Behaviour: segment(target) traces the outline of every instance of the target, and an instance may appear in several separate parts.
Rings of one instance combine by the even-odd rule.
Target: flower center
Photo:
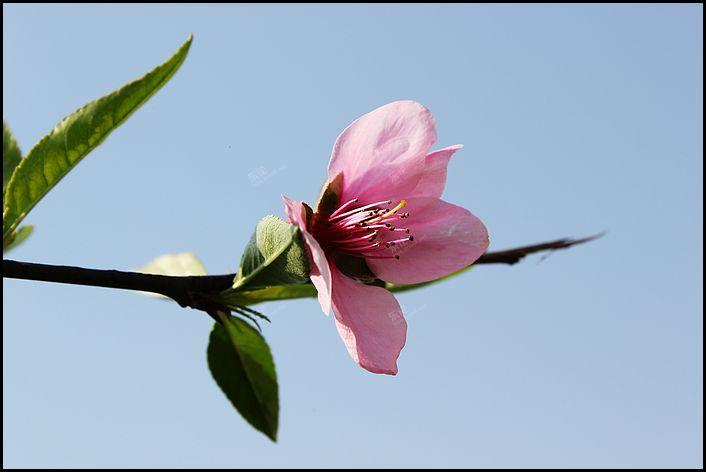
[[[409,216],[409,212],[399,213],[408,203],[403,199],[394,207],[391,200],[382,201],[366,205],[359,205],[359,198],[354,198],[341,206],[328,216],[320,215],[314,226],[314,235],[325,250],[368,259],[399,259],[402,247],[414,239],[408,228],[397,227]]]

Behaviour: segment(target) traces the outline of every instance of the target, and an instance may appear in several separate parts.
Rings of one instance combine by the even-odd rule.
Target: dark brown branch
[[[194,298],[195,294],[201,293],[218,292],[224,290],[232,285],[234,274],[211,276],[170,276],[108,270],[91,269],[68,266],[60,266],[3,260],[3,277],[80,285],[133,290],[157,293],[171,298],[184,307],[189,306],[201,309],[199,297]]]
[[[214,301],[202,295],[206,294],[216,294],[230,287],[235,274],[208,276],[170,276],[108,270],[91,269],[68,266],[60,266],[3,260],[3,278],[10,278],[132,290],[157,293],[171,298],[182,306],[200,309],[210,313],[223,307],[214,305]],[[488,264],[495,263],[514,264],[527,255],[543,251],[563,249],[593,240],[603,235],[600,234],[580,239],[563,239],[501,251],[485,253],[475,264]]]
[[[604,232],[584,238],[576,239],[566,238],[548,242],[506,250],[486,253],[477,260],[474,264],[485,264],[502,263],[511,265],[516,263],[526,256],[534,253],[568,248],[580,244],[594,240],[603,236]]]

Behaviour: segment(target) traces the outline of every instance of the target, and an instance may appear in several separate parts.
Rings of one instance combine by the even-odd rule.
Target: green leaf
[[[34,225],[25,225],[14,231],[8,239],[3,241],[3,253],[7,252],[21,244],[34,230]]]
[[[295,227],[272,215],[268,215],[259,222],[254,233],[244,251],[238,271],[234,282],[233,289],[247,288],[251,289],[277,285],[304,284],[309,283],[309,266],[308,259],[299,230]]]
[[[263,302],[302,298],[309,298],[318,296],[315,287],[311,284],[304,284],[302,285],[292,285],[272,286],[260,289],[250,290],[226,290],[220,294],[220,301],[230,307],[245,306],[252,305]]]
[[[235,408],[253,427],[267,435],[272,441],[276,441],[279,409],[278,387],[274,364],[270,350],[263,337],[245,321],[219,312],[223,325],[215,323],[211,332],[207,353],[209,368],[216,382]]]
[[[174,276],[193,276],[208,275],[201,261],[192,253],[184,252],[183,253],[167,254],[157,257],[145,266],[136,271],[148,274]]]
[[[19,163],[22,157],[21,152],[5,121],[3,119],[3,199],[4,199],[5,190],[14,170]]]
[[[183,252],[184,253],[166,254],[162,255],[154,259],[144,266],[135,271],[147,274],[173,276],[198,276],[207,275],[206,269],[198,258],[193,253]],[[169,297],[156,293],[140,291],[141,294],[151,297],[160,298],[166,300],[171,300]]]
[[[221,293],[221,301],[229,306],[248,306],[263,302],[304,298],[314,298],[318,295],[315,287],[311,284],[303,285],[289,285],[273,286],[251,290],[228,290]],[[385,288],[394,293],[398,293],[417,289],[438,283],[459,275],[469,270],[474,266],[470,265],[444,277],[430,281],[416,284],[400,285],[386,283]]]
[[[139,79],[99,99],[84,106],[65,118],[46,136],[35,145],[17,167],[8,184],[5,194],[3,213],[3,239],[13,231],[32,208],[84,157],[106,139],[108,135],[118,127],[168,81],[180,67],[186,57],[192,41],[191,36],[171,58]]]
[[[399,285],[388,283],[386,283],[386,288],[392,292],[397,293],[413,290],[432,285],[449,279],[457,276],[469,270],[474,267],[474,265],[470,265],[457,271],[440,278],[425,282],[417,283],[418,284]]]

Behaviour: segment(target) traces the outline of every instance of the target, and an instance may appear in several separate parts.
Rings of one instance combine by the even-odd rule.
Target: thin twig
[[[545,251],[550,251],[569,248],[573,246],[591,241],[601,237],[606,233],[600,233],[595,235],[584,238],[578,239],[565,238],[553,241],[527,246],[520,247],[506,250],[486,253],[477,260],[474,264],[487,264],[500,263],[513,265],[526,256],[535,253]]]

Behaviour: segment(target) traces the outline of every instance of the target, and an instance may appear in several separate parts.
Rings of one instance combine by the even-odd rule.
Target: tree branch
[[[60,266],[3,260],[3,278],[21,279],[141,291],[156,293],[169,297],[184,307],[190,307],[210,312],[218,308],[212,300],[202,294],[218,293],[232,286],[234,274],[207,276],[169,276],[111,270],[103,270],[66,266]],[[477,260],[474,264],[490,264],[494,263],[515,264],[526,256],[534,253],[551,250],[564,249],[596,239],[604,234],[604,233],[580,239],[572,239],[566,238],[548,242],[506,250],[486,253]]]
[[[526,256],[534,253],[553,250],[564,249],[580,244],[588,242],[602,237],[605,233],[600,233],[595,235],[579,239],[564,238],[557,240],[500,251],[492,252],[487,252],[478,259],[474,264],[485,264],[502,263],[511,265],[516,263]]]
[[[102,270],[68,266],[60,266],[3,260],[3,278],[10,278],[51,282],[141,291],[157,293],[171,298],[184,307],[200,308],[201,300],[195,294],[200,293],[219,292],[226,289],[232,285],[235,274],[208,276],[169,276],[111,270]]]

